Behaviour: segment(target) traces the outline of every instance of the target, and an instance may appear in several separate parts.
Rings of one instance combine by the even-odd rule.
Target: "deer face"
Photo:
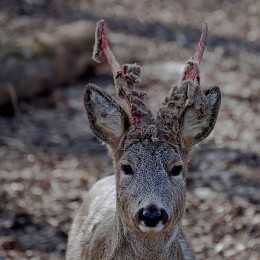
[[[205,46],[207,28],[204,29],[198,48],[193,57],[186,65],[179,84],[171,90],[170,94],[159,108],[155,116],[143,103],[144,94],[133,89],[140,81],[140,67],[136,65],[119,65],[109,47],[104,32],[104,22],[100,21],[97,26],[94,56],[96,60],[104,51],[112,68],[117,94],[126,101],[129,107],[130,115],[125,112],[117,103],[98,87],[92,84],[87,85],[84,95],[84,102],[92,131],[101,141],[107,144],[114,162],[116,172],[117,206],[123,224],[144,233],[156,233],[173,228],[180,222],[185,206],[185,200],[186,188],[185,183],[187,163],[192,146],[206,138],[212,130],[215,124],[219,110],[221,95],[218,87],[213,87],[203,91],[200,88],[199,66]]]
[[[185,203],[185,163],[176,149],[166,142],[160,141],[152,142],[149,140],[145,140],[134,144],[123,153],[119,161],[116,162],[117,188],[118,206],[125,223],[143,232],[158,232],[169,227],[175,226],[181,219]]]
[[[212,123],[218,112],[219,102],[220,97],[218,89],[215,88],[205,91],[205,96],[209,105],[205,116],[198,119],[195,108],[192,106],[184,111],[183,116],[179,119],[171,124],[172,131],[168,132],[161,126],[162,122],[160,117],[154,121],[154,125],[145,127],[144,129],[137,128],[131,123],[128,115],[121,107],[99,88],[91,84],[85,89],[85,105],[89,119],[91,129],[98,138],[109,146],[110,153],[113,159],[116,172],[117,194],[117,204],[122,220],[126,225],[146,233],[155,233],[172,228],[179,222],[185,209],[186,177],[186,171],[190,149],[190,144],[196,143],[205,138],[210,132],[213,127]]]

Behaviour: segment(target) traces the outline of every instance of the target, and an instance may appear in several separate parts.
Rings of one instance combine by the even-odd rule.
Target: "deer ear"
[[[114,100],[98,87],[93,84],[88,84],[85,90],[84,95],[84,103],[88,117],[90,125],[92,131],[101,141],[113,146],[117,144],[124,133],[129,126],[129,121],[128,116],[126,113]]]
[[[206,113],[203,117],[199,117],[198,113],[194,107],[195,106],[187,107],[182,118],[181,131],[182,136],[185,142],[189,147],[203,140],[210,134],[213,129],[215,125],[219,110],[221,99],[221,95],[220,91],[218,87],[213,87],[203,91],[206,97],[208,102],[208,108]]]

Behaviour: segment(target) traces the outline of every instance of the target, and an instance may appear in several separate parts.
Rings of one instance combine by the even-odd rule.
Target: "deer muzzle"
[[[168,215],[165,210],[160,208],[155,205],[148,205],[147,207],[141,208],[138,212],[137,217],[139,224],[139,228],[144,232],[148,232],[153,231],[158,232],[163,229],[164,226],[168,219]]]

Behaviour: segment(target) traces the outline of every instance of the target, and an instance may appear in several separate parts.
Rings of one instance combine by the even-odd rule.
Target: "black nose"
[[[139,211],[139,216],[138,214],[139,221],[143,221],[146,226],[151,227],[155,227],[161,220],[163,224],[167,221],[167,214],[164,209],[159,209],[159,208],[153,205],[150,205],[150,206],[143,208]]]

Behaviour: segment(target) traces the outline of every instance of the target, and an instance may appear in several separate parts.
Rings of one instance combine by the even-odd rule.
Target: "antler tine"
[[[125,64],[121,67],[117,61],[115,57],[108,44],[105,32],[104,25],[104,20],[100,20],[97,24],[95,36],[95,42],[93,54],[93,59],[98,62],[103,53],[106,55],[107,60],[111,67],[114,78],[116,88],[118,96],[126,101],[129,107],[133,123],[136,124],[140,123],[144,125],[152,120],[152,115],[150,111],[146,107],[143,102],[143,100],[145,93],[141,91],[137,91],[133,90],[133,86],[140,84],[141,68],[136,64]]]
[[[205,23],[204,29],[203,29],[201,37],[196,51],[192,58],[188,61],[184,69],[181,79],[181,81],[188,80],[193,80],[194,82],[195,78],[199,85],[200,82],[199,69],[198,65],[201,62],[206,44],[207,35],[208,31],[207,23]]]
[[[201,62],[203,54],[205,49],[207,36],[208,32],[208,27],[206,22],[205,25],[203,29],[201,37],[196,51],[193,57],[192,58],[192,59],[197,61],[199,63]]]
[[[95,41],[93,54],[93,58],[96,62],[100,63],[100,60],[99,60],[103,53],[103,51],[111,67],[114,78],[115,77],[122,71],[120,66],[110,48],[107,41],[105,32],[104,27],[104,20],[100,20],[97,24],[96,28],[95,37]]]

